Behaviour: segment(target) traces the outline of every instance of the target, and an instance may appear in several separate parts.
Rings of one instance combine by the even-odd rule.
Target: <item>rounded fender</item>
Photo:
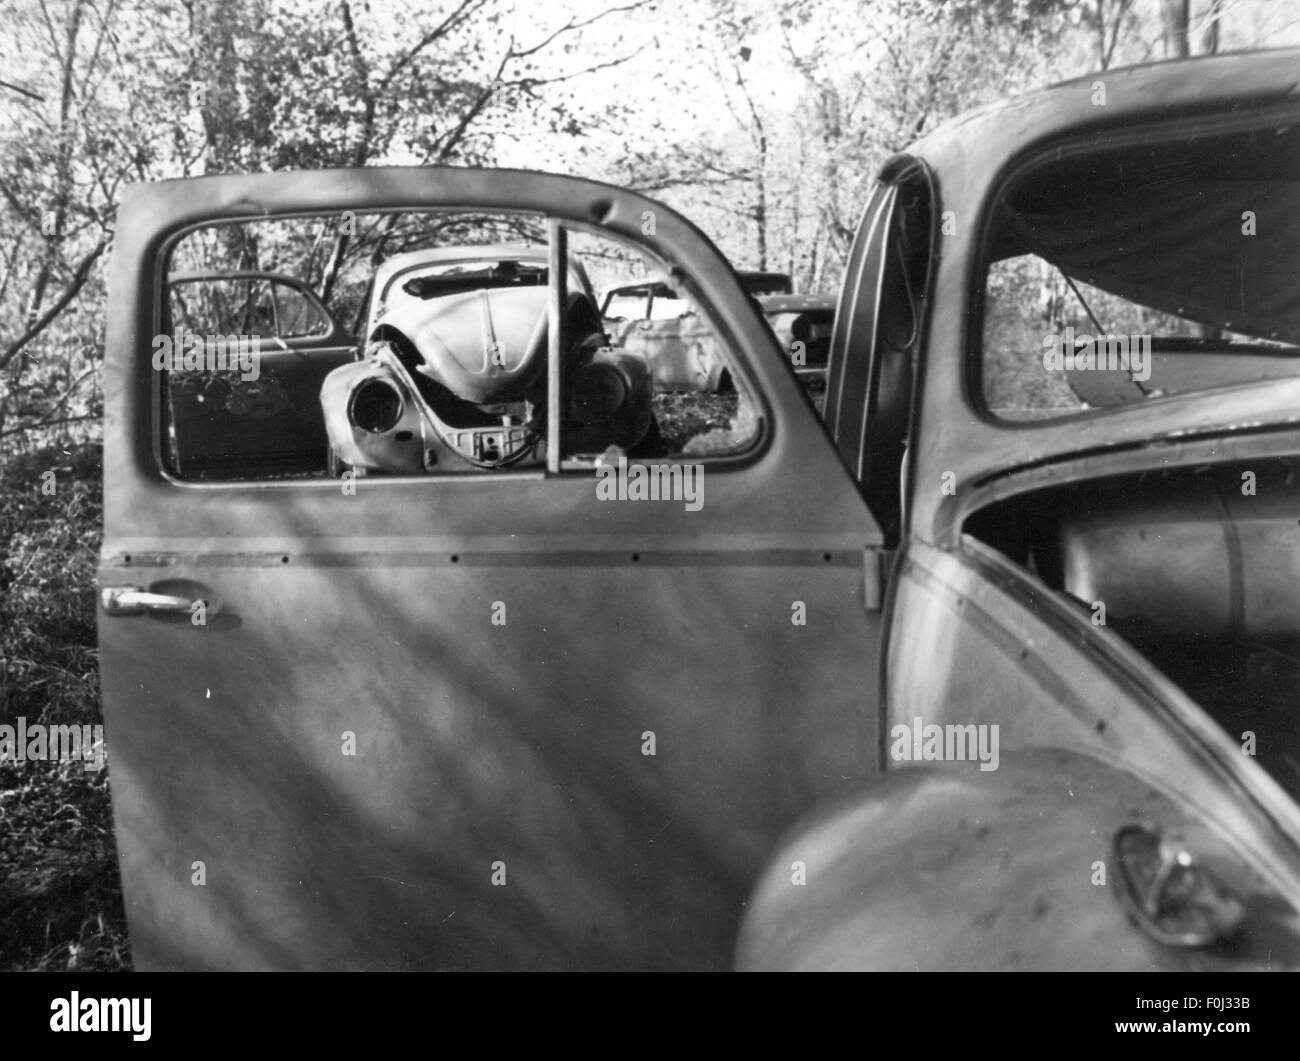
[[[743,970],[1117,970],[1280,968],[1300,964],[1296,913],[1217,834],[1172,799],[1121,769],[1069,751],[1033,750],[1004,753],[998,770],[984,772],[976,762],[918,765],[897,769],[848,799],[814,813],[785,838],[751,896],[738,942],[737,967]],[[1120,896],[1127,870],[1115,857],[1115,836],[1130,825],[1172,838],[1195,856],[1202,878],[1223,885],[1222,896],[1244,913],[1226,941],[1202,950],[1159,943],[1127,913]]]
[[[409,389],[392,369],[372,358],[365,361],[346,364],[331,371],[323,380],[320,398],[329,445],[339,460],[356,468],[415,474],[422,471],[421,424]],[[352,423],[348,415],[349,397],[358,386],[372,378],[382,379],[392,384],[405,399],[400,419],[391,429],[380,434],[371,434]]]

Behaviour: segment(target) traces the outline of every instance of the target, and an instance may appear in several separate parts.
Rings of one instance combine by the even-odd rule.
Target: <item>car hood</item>
[[[477,404],[514,400],[544,371],[546,360],[545,330],[548,287],[484,289],[425,299],[397,290],[381,323],[402,332],[411,341],[422,360],[414,369],[448,388],[458,397]]]

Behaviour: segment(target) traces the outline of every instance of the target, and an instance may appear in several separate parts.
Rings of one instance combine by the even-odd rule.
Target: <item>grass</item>
[[[655,392],[653,399],[654,412],[664,441],[670,453],[681,453],[690,441],[713,432],[723,432],[729,429],[738,409],[738,396],[734,391],[726,394],[714,394],[694,392]]]
[[[100,451],[96,443],[69,443],[6,458],[0,465],[0,724],[64,724],[101,724],[95,621],[95,571],[102,519]],[[107,769],[88,773],[80,763],[0,762],[0,970],[129,970],[129,949],[113,833]]]

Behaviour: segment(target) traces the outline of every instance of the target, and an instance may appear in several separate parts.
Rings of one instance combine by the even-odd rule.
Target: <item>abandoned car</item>
[[[825,378],[835,315],[836,301],[833,297],[813,294],[780,294],[759,296],[758,301],[761,309],[784,349],[797,376],[806,381],[819,381]]]
[[[463,470],[502,468],[544,462],[547,431],[547,249],[507,245],[408,252],[386,261],[376,274],[366,330],[367,360],[338,368],[324,380],[320,393],[334,471],[422,472],[435,466]],[[647,365],[642,357],[607,343],[591,288],[580,263],[570,263],[569,295],[561,323],[567,440],[575,452],[603,453],[611,445],[636,455],[642,443],[657,440]]]
[[[719,391],[731,383],[726,363],[713,340],[711,328],[693,312],[688,300],[684,299],[666,282],[658,281],[620,287],[606,293],[602,313],[606,329],[619,346],[636,352],[647,365],[656,384],[669,391]]]
[[[722,255],[692,224],[651,198],[586,180],[524,171],[398,168],[224,176],[132,187],[124,196],[113,254],[105,375],[105,530],[99,574],[101,666],[116,832],[137,969],[1256,969],[1300,967],[1300,714],[1295,708],[1300,655],[1300,114],[1294,50],[1114,70],[962,116],[884,164],[856,231],[834,317],[823,414],[808,399],[781,344]],[[528,294],[529,384],[547,397],[536,464],[436,462],[348,482],[286,467],[199,474],[171,451],[168,373],[151,368],[151,340],[175,328],[164,283],[178,260],[214,268],[237,230],[256,229],[262,247],[313,248],[345,212],[417,249],[492,243],[511,225],[541,230],[549,268],[536,288],[474,287],[445,379],[484,362],[485,335],[512,294]],[[583,291],[567,261],[618,276],[662,274],[717,344],[736,393],[664,397],[662,457],[595,452],[571,439],[568,315]],[[611,466],[702,482],[701,505],[601,491]],[[327,305],[356,309],[375,243],[360,245]],[[357,379],[397,362],[422,387],[397,354],[346,368]],[[468,239],[463,217],[500,216]],[[416,289],[412,313],[440,311]]]
[[[656,383],[668,391],[726,392],[733,386],[730,372],[709,328],[699,320],[688,301],[663,279],[621,285],[606,291],[602,303],[602,317],[615,342],[644,356]],[[824,377],[836,299],[828,296],[794,295],[791,278],[785,273],[742,272],[737,274],[742,286],[753,296],[789,354],[797,375],[804,377]]]

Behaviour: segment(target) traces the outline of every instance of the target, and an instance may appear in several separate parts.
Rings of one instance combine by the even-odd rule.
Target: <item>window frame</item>
[[[546,223],[549,275],[563,277],[562,285],[548,284],[548,345],[558,345],[559,328],[554,327],[557,292],[567,292],[571,268],[555,270],[552,230],[575,231],[622,245],[660,271],[688,298],[716,337],[738,392],[746,392],[754,407],[755,432],[743,448],[721,454],[670,453],[662,457],[628,457],[628,464],[702,464],[714,474],[740,472],[757,463],[774,442],[773,399],[759,384],[750,362],[754,354],[733,349],[713,310],[690,276],[630,237],[601,226],[535,210],[445,205],[426,207],[377,208],[363,211],[366,215],[464,213],[471,214],[495,213],[534,217]],[[178,488],[222,489],[291,487],[337,490],[338,480],[327,476],[203,480],[181,477],[168,464],[167,372],[151,372],[151,431],[154,469],[165,483]],[[563,458],[560,406],[548,400],[548,416],[557,420],[547,428],[547,458],[544,466],[525,469],[472,470],[450,474],[385,474],[375,479],[392,484],[528,481],[559,477],[596,477],[598,459]],[[251,218],[216,218],[178,227],[160,245],[155,261],[158,280],[151,301],[151,336],[162,333],[171,313],[168,301],[170,267],[175,250],[186,238],[202,230],[269,221],[281,222],[318,219],[330,212],[296,210]],[[548,399],[558,394],[560,383],[553,368],[559,357],[548,348]],[[339,335],[340,345],[358,344],[336,321],[326,335]],[[290,285],[311,291],[297,278],[285,276]],[[335,320],[325,307],[327,321]]]
[[[988,405],[984,376],[987,285],[999,207],[1009,189],[1042,164],[1137,146],[1154,146],[1270,129],[1297,123],[1300,111],[1292,100],[1244,113],[1195,113],[1175,119],[1149,119],[1107,132],[1106,140],[1099,145],[1097,133],[1074,131],[1045,139],[1009,158],[989,184],[978,209],[977,234],[968,263],[969,272],[964,305],[967,341],[963,355],[963,388],[969,406],[982,421],[1001,430],[1018,432],[1059,428],[1110,416],[1137,404],[1133,402],[1036,418],[1015,420],[1001,417]],[[1175,392],[1146,399],[1141,405],[1157,402],[1174,402],[1212,394],[1238,386],[1251,386],[1257,381],[1245,380],[1205,390]]]

